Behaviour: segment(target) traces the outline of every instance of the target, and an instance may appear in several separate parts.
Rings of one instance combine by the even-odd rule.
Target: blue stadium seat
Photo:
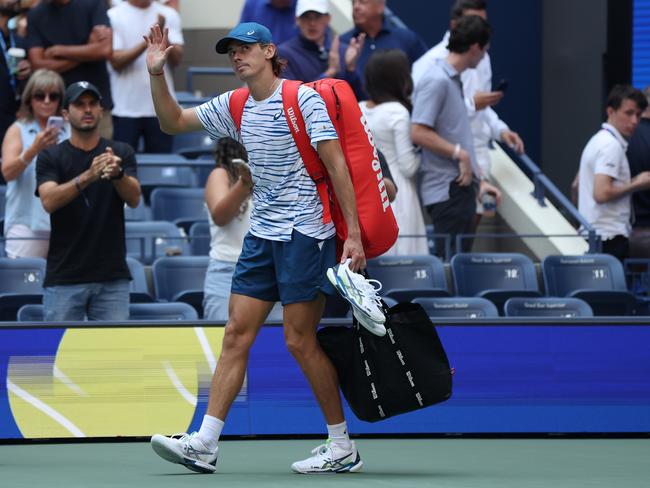
[[[198,316],[195,309],[186,303],[133,303],[129,305],[129,320],[163,320],[167,321],[176,320],[198,320]],[[37,304],[28,304],[21,307],[17,313],[17,320],[21,322],[38,322],[44,320],[44,314],[43,305]]]
[[[177,256],[158,258],[153,264],[152,268],[155,293],[156,299],[164,301],[175,301],[188,303],[196,309],[198,314],[202,318],[203,287],[209,259],[207,256]]]
[[[175,302],[173,303],[138,303],[130,304],[129,311],[129,320],[198,320],[198,315],[195,309],[187,303]]]
[[[205,256],[209,254],[210,248],[210,230],[208,221],[200,221],[194,223],[190,228],[189,234],[190,242],[190,249],[191,255],[198,256]]]
[[[547,295],[551,296],[580,298],[590,304],[595,316],[606,316],[630,315],[634,313],[635,305],[634,296],[627,289],[623,266],[617,258],[607,254],[589,254],[581,256],[548,256],[542,262],[542,269]]]
[[[126,260],[132,279],[129,284],[130,298],[130,303],[144,303],[153,302],[153,298],[149,292],[147,284],[146,275],[144,267],[140,261],[132,257],[127,256]]]
[[[527,256],[517,253],[461,253],[455,255],[451,260],[451,266],[455,289],[458,295],[469,297],[475,296],[485,298],[493,302],[501,312],[506,300],[512,297],[539,297],[540,293],[534,264]]]
[[[0,258],[0,321],[14,321],[18,310],[22,305],[32,303],[41,303],[42,297],[46,263],[45,259],[39,258],[28,258],[12,259],[6,258]]]
[[[368,260],[367,265],[367,271],[370,278],[380,281],[382,285],[381,296],[393,298],[399,302],[404,301],[409,301],[417,297],[432,297],[449,296],[443,264],[437,257],[428,255],[413,255],[409,256],[394,256],[380,257]]]
[[[132,222],[125,222],[125,235],[127,252],[127,256],[137,259],[144,264],[150,264],[158,257],[169,255],[185,255],[189,254],[189,250],[187,239],[182,230],[172,223],[167,221],[157,221]]]
[[[142,197],[137,207],[132,208],[125,204],[124,207],[124,213],[125,221],[144,221],[151,220],[151,211],[149,207],[145,202],[145,201]]]
[[[415,298],[412,303],[418,303],[423,307],[430,317],[469,318],[469,319],[486,318],[495,318],[499,316],[496,306],[490,301],[484,298],[472,297],[445,297],[441,298]]]
[[[183,156],[175,154],[147,154],[146,156],[142,155],[137,155],[138,163],[138,178],[146,201],[150,202],[150,195],[153,189],[157,187],[196,187],[198,183],[195,171],[191,166],[187,165],[187,160]],[[162,163],[169,164],[169,166],[163,166]]]
[[[207,135],[202,131],[194,132],[174,135],[172,151],[177,154],[182,155],[190,159],[194,159],[205,154],[213,154],[215,149],[215,142]]]
[[[506,301],[504,307],[505,316],[510,317],[553,317],[558,318],[581,317],[593,317],[593,312],[588,303],[580,299],[567,297],[561,298],[556,297],[526,298],[515,297]]]
[[[207,211],[204,202],[204,190],[199,188],[155,188],[151,195],[151,202],[152,218],[155,220],[166,220],[171,222],[186,221],[198,221],[205,220],[207,216]]]

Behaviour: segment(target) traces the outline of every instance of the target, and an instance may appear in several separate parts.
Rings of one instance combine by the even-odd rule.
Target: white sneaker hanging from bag
[[[354,272],[349,269],[350,259],[345,262],[339,264],[327,270],[327,277],[343,298],[350,302],[353,313],[361,325],[375,335],[382,336],[386,335],[385,322],[385,318],[382,308],[380,298],[377,293],[381,288],[381,284],[378,280],[367,279],[360,274]]]

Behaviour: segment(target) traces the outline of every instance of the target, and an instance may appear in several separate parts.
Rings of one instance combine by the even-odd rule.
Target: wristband
[[[453,151],[452,156],[452,160],[457,161],[459,158],[461,149],[461,145],[460,144],[456,144]]]
[[[21,152],[18,158],[20,162],[24,164],[24,165],[28,165],[29,163],[25,160],[24,156],[24,152],[25,151]]]
[[[164,70],[159,73],[154,73],[150,71],[148,71],[151,76],[160,76],[164,75]]]
[[[80,185],[80,177],[78,176],[77,175],[74,179],[76,189],[77,189],[80,194],[82,193],[82,189]]]
[[[110,180],[118,180],[123,178],[125,173],[124,170],[124,168],[120,167],[119,173],[115,176],[111,177]]]

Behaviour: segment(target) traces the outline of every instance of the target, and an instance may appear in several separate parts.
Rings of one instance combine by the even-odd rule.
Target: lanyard
[[[618,143],[625,149],[624,145],[621,142],[619,138],[616,133],[609,128],[607,127],[603,127],[600,129],[606,131],[611,134]]]
[[[9,64],[10,66],[8,50],[5,39],[4,40],[4,36],[0,31],[0,46],[2,49],[5,60],[7,67],[9,76],[10,84],[17,100],[19,99],[19,95],[17,91],[17,81],[15,75],[9,71]],[[9,32],[10,47],[15,47],[15,39],[10,29]]]

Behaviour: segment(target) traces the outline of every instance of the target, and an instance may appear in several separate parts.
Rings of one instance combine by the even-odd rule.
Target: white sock
[[[204,415],[204,416],[198,435],[199,440],[204,444],[206,448],[213,451],[216,447],[224,425],[223,421],[215,417],[208,415]]]
[[[348,433],[346,420],[341,423],[332,425],[327,424],[328,436],[332,443],[343,449],[347,450],[351,449],[352,445]]]

